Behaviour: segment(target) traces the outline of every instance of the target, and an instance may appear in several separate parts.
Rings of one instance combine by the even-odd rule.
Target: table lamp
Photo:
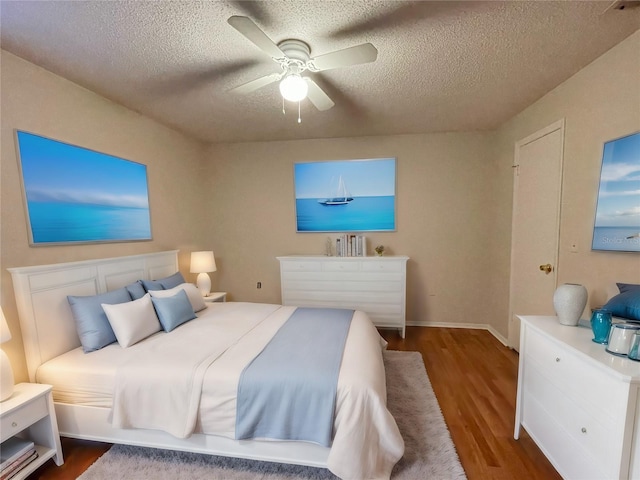
[[[202,295],[206,297],[210,294],[211,288],[211,280],[207,272],[214,272],[217,270],[213,251],[200,251],[191,253],[191,260],[190,273],[198,273],[196,284]]]
[[[1,402],[7,399],[12,395],[14,387],[14,377],[10,361],[5,352],[0,347],[0,402]],[[5,343],[11,339],[11,334],[1,307],[0,308],[0,343]]]

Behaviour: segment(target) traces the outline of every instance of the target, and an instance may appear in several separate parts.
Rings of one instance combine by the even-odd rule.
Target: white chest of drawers
[[[593,334],[588,328],[566,326],[559,324],[556,317],[522,316],[518,384],[514,438],[518,439],[521,425],[523,426],[564,479],[640,479],[640,442],[638,426],[640,422],[640,363],[606,353],[604,346],[592,342]]]
[[[283,305],[325,307],[353,308],[367,313],[376,326],[386,328],[397,328],[404,339],[406,319],[406,265],[408,256],[370,257],[285,256],[278,258],[280,265],[282,300]]]

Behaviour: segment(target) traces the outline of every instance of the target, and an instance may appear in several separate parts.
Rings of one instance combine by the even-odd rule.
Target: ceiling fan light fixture
[[[285,76],[285,78],[280,82],[279,87],[282,97],[287,100],[293,102],[298,102],[307,97],[308,89],[308,85],[300,75],[296,73],[292,73]]]

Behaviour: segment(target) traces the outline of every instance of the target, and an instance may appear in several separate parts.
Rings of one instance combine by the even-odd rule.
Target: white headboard
[[[141,279],[150,280],[166,277],[178,271],[177,250],[129,256],[37,266],[9,268],[12,277],[30,381],[34,382],[37,368],[43,363],[80,345],[72,313],[67,300],[67,295],[93,295],[117,289]]]

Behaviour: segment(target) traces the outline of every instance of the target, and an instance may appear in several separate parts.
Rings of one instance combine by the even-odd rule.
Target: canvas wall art
[[[640,132],[627,136],[606,142],[603,148],[601,174],[593,233],[592,250],[640,252]]]
[[[30,244],[36,246],[72,243],[138,241],[152,240],[146,165],[21,131],[16,131],[16,137],[30,240]]]
[[[294,164],[294,180],[297,232],[347,232],[396,231],[396,158],[376,158],[372,159],[344,160],[298,163]]]

